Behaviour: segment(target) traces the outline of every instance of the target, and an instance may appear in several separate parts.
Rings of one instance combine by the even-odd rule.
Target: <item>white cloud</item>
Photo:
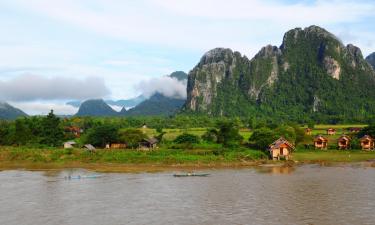
[[[141,82],[135,87],[139,90],[140,90],[145,97],[149,97],[156,93],[160,93],[167,97],[170,97],[182,99],[186,99],[187,92],[186,91],[186,85],[187,85],[186,81],[178,81],[177,79],[166,76],[162,76],[164,77],[154,78]]]
[[[49,114],[50,110],[54,110],[54,113],[60,115],[72,115],[76,113],[78,109],[74,107],[63,103],[49,102],[9,102],[11,105],[20,109],[29,115],[44,115]]]
[[[6,81],[0,81],[0,95],[2,100],[11,101],[22,101],[45,100],[62,100],[77,99],[98,98],[106,96],[110,93],[102,78],[92,77],[88,77],[85,79],[80,79],[64,77],[54,77],[48,78],[43,76],[30,74],[25,74]]]
[[[53,19],[67,23],[107,36],[138,42],[143,42],[183,48],[191,48],[200,49],[210,47],[216,47],[234,38],[242,41],[250,38],[253,34],[260,33],[256,30],[274,29],[284,29],[299,26],[307,26],[312,24],[327,25],[351,22],[355,22],[367,16],[373,16],[375,5],[368,2],[361,2],[348,0],[340,1],[336,0],[328,1],[320,0],[309,4],[299,3],[289,4],[278,1],[250,0],[234,0],[230,1],[224,0],[159,0],[139,1],[135,2],[102,0],[90,1],[90,5],[79,1],[66,0],[62,1],[36,0],[32,1],[15,0],[20,7],[26,8],[45,15]],[[242,35],[249,35],[248,38]],[[97,7],[88,7],[93,5]]]

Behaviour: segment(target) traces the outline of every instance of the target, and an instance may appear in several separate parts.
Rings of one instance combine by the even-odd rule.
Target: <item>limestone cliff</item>
[[[346,46],[334,35],[324,29],[317,26],[311,26],[304,29],[298,28],[286,32],[280,47],[269,45],[265,46],[250,60],[245,56],[226,48],[217,48],[207,52],[190,72],[188,77],[187,98],[185,105],[185,111],[205,113],[212,115],[248,115],[252,113],[265,113],[282,115],[295,114],[301,111],[300,116],[307,116],[313,113],[319,113],[336,115],[347,114],[355,114],[355,108],[361,107],[364,116],[375,111],[375,73],[369,64],[364,60],[360,48],[350,44]],[[359,99],[366,98],[365,102]]]

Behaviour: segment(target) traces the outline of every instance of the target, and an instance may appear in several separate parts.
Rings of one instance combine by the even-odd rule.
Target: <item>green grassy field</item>
[[[121,150],[107,150],[103,149],[90,152],[80,149],[37,149],[22,147],[0,147],[0,161],[8,161],[21,162],[23,161],[39,163],[67,163],[71,162],[94,163],[114,163],[137,164],[177,164],[192,163],[199,164],[239,162],[244,161],[264,160],[269,157],[264,152],[260,151],[243,148],[235,150],[211,149],[204,149],[198,148],[190,150],[176,149],[163,149],[163,148],[153,151]]]
[[[303,162],[357,162],[369,160],[374,160],[375,158],[375,152],[373,151],[369,152],[357,150],[342,151],[338,150],[328,150],[324,151],[320,150],[315,150],[311,151],[297,151],[293,153],[293,160]]]
[[[162,131],[167,133],[162,137],[166,140],[169,141],[173,141],[175,138],[183,133],[187,133],[196,135],[201,137],[207,130],[207,128],[190,128],[186,129],[162,129],[164,130]],[[246,141],[251,136],[252,132],[248,129],[242,128],[244,129],[240,129],[240,133],[244,138]],[[143,129],[144,128],[140,129],[145,132],[148,136],[154,136],[158,135],[158,134],[155,129],[151,129],[149,128]]]

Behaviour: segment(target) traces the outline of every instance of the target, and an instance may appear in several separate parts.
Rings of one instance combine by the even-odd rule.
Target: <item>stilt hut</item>
[[[328,143],[328,139],[322,136],[323,135],[319,135],[315,137],[314,140],[314,145],[315,149],[319,149],[324,150],[322,149],[327,149]]]
[[[360,143],[362,150],[374,150],[375,148],[375,141],[371,136],[367,135],[363,136],[360,140]]]
[[[311,135],[312,133],[312,129],[310,128],[306,128],[305,131],[306,136],[307,135]]]
[[[349,149],[350,145],[350,137],[346,135],[342,135],[338,140],[338,149]]]
[[[335,135],[336,133],[336,129],[332,128],[328,128],[330,129],[327,129],[327,135]]]
[[[269,146],[269,151],[272,159],[275,160],[280,160],[280,158],[284,158],[288,160],[290,157],[292,152],[295,148],[293,144],[292,144],[282,137],[280,138],[271,144]]]

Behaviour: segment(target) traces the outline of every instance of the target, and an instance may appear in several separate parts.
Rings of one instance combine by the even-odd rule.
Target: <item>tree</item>
[[[128,146],[132,148],[136,148],[141,141],[147,137],[143,132],[137,129],[127,129],[127,130],[120,132],[120,140],[126,143],[127,143]]]
[[[365,127],[358,133],[357,137],[360,138],[364,136],[365,135],[369,135],[374,138],[375,138],[375,124],[371,124],[373,125],[370,125],[366,127]]]
[[[30,140],[32,136],[32,133],[26,123],[27,118],[23,118],[21,119],[17,119],[15,122],[15,126],[14,139],[15,143],[19,145],[23,145],[27,144]]]
[[[110,144],[111,143],[116,142],[119,140],[118,129],[115,125],[109,124],[105,124],[101,125],[97,125],[90,129],[89,129],[84,138],[86,143],[89,143],[95,146],[100,147],[105,147],[106,144]]]
[[[283,137],[289,141],[290,142],[295,143],[296,139],[296,133],[294,128],[293,127],[284,125],[284,126],[277,127],[274,131],[278,136]]]
[[[45,117],[43,118],[42,123],[42,144],[45,144],[49,146],[58,146],[62,143],[64,135],[62,127],[60,125],[60,118],[56,117],[53,112],[53,110],[51,110],[49,114]]]
[[[231,121],[223,121],[218,124],[219,131],[218,132],[217,138],[217,142],[222,144],[226,147],[233,147],[238,146],[243,139],[243,138],[239,133],[239,128],[237,124]]]
[[[249,141],[253,147],[254,147],[261,150],[266,150],[271,143],[272,143],[279,138],[279,135],[277,134],[272,130],[264,127],[265,128],[262,128],[254,130],[253,134],[250,136]]]

